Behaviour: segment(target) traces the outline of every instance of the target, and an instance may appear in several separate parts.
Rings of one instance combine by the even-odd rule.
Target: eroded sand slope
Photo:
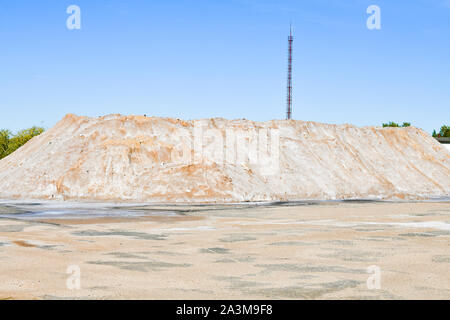
[[[188,121],[152,117],[111,115],[98,118],[91,118],[68,115],[55,126],[32,140],[20,149],[0,162],[0,198],[31,198],[84,200],[166,202],[206,201],[211,202],[312,199],[381,198],[385,199],[448,196],[450,192],[450,153],[429,135],[417,128],[401,128],[357,127],[349,125],[332,125],[299,121],[281,121],[255,122],[244,120],[213,119]],[[256,145],[269,145],[267,154],[271,156],[277,153],[277,170],[268,170],[265,163],[251,160],[254,132],[257,138]],[[247,139],[227,144],[227,131],[250,133]],[[199,141],[195,132],[200,126],[203,132]],[[267,131],[267,142],[260,136]],[[223,142],[226,148],[215,148]],[[186,161],[186,153],[190,153],[190,161]],[[224,141],[217,138],[218,133]]]

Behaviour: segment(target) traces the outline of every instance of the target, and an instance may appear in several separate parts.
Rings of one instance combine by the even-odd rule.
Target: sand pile
[[[111,115],[98,118],[91,118],[68,115],[54,127],[31,141],[11,155],[0,161],[0,198],[10,198],[158,202],[226,202],[272,200],[377,198],[397,199],[446,196],[450,195],[450,153],[430,136],[418,128],[401,128],[357,127],[349,125],[332,125],[299,121],[279,121],[257,122],[242,120],[211,119],[188,121],[152,117]]]

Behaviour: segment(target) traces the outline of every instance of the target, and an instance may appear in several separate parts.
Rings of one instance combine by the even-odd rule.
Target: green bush
[[[403,122],[402,126],[397,123],[390,121],[392,122],[387,123],[383,123],[382,126],[385,127],[410,127],[411,125],[411,123],[407,122]]]
[[[435,137],[450,137],[450,126],[444,125],[443,125],[438,133],[436,133],[436,130],[433,131],[432,136]]]
[[[9,142],[11,136],[11,132],[8,130],[6,130],[2,129],[1,131],[0,129],[0,159],[1,159],[8,155],[7,154]]]
[[[443,125],[440,130],[440,133],[441,137],[450,137],[450,126]]]
[[[38,127],[33,127],[28,129],[22,130],[13,135],[11,133],[9,130],[0,130],[0,159],[4,158],[18,149],[34,137],[39,135],[44,132],[44,128]]]

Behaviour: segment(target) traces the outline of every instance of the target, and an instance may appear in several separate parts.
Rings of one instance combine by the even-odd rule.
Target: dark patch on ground
[[[176,268],[180,267],[183,268],[190,267],[192,264],[176,264],[164,262],[156,261],[134,262],[110,261],[88,261],[87,264],[101,265],[117,267],[124,270],[139,271],[139,272],[156,271],[160,271],[167,268]]]
[[[38,246],[39,249],[48,250],[54,250],[58,247],[62,245],[41,245],[43,246]]]
[[[163,255],[172,256],[182,256],[187,254],[177,252],[161,251],[157,251],[151,254]]]
[[[325,242],[328,243],[335,245],[344,246],[354,246],[354,242],[353,241],[345,240],[329,240]]]
[[[293,241],[285,241],[283,242],[277,242],[271,243],[268,245],[277,246],[312,246],[317,244],[311,242]]]
[[[450,236],[450,231],[444,230],[434,230],[430,232],[432,234],[438,236]]]
[[[333,249],[328,249],[334,252],[333,253],[327,254],[319,254],[318,257],[327,258],[332,258],[339,259],[343,261],[362,262],[378,262],[379,258],[386,255],[380,253],[363,251],[351,250],[337,249],[331,248]]]
[[[0,226],[0,232],[22,232],[24,229],[25,228],[29,226],[25,224],[21,224],[19,225],[4,225]]]
[[[220,259],[213,262],[218,263],[236,263],[240,261],[229,258],[223,258],[225,259]]]
[[[381,227],[373,228],[364,228],[356,227],[358,228],[353,228],[354,231],[363,232],[373,232],[382,231],[386,231],[386,228],[379,228]]]
[[[6,205],[0,205],[0,216],[4,214],[21,214],[29,212],[26,210],[20,209],[14,206]]]
[[[433,256],[432,259],[433,262],[442,263],[450,263],[450,256],[438,255],[437,256]]]
[[[362,283],[357,281],[351,280],[341,280],[334,282],[326,283],[315,285],[293,286],[281,288],[265,288],[257,290],[254,290],[250,293],[255,294],[260,294],[269,298],[278,298],[301,299],[316,299],[320,298],[325,295],[350,288],[355,288]]]
[[[368,241],[383,242],[400,241],[406,241],[407,239],[399,237],[380,236],[379,236],[373,236],[362,239],[358,239],[361,240]]]
[[[339,281],[324,283],[323,282],[322,287],[329,289],[336,289],[340,290],[348,288],[353,288],[363,283],[364,282],[361,282],[353,280],[339,280]]]
[[[72,235],[79,236],[95,237],[100,236],[118,236],[131,237],[135,239],[152,240],[166,240],[167,235],[161,234],[153,234],[138,232],[125,231],[121,230],[103,231],[90,230],[81,231],[73,232]]]
[[[444,213],[434,212],[431,212],[427,213],[423,213],[409,214],[412,216],[422,217],[429,216],[443,216],[447,214]]]
[[[420,233],[409,233],[399,234],[400,236],[409,237],[434,237],[438,236],[431,233],[428,233],[422,232]]]
[[[240,242],[247,241],[258,240],[255,237],[243,234],[230,234],[223,238],[219,239],[219,241],[224,242]]]
[[[246,257],[240,257],[226,258],[220,259],[215,261],[215,263],[230,263],[247,262],[251,262],[255,261],[255,258],[248,256],[244,256]]]
[[[359,269],[354,269],[346,268],[338,266],[326,266],[308,265],[286,264],[257,264],[256,267],[264,268],[265,270],[262,272],[269,272],[276,271],[289,272],[312,273],[321,272],[340,273],[361,274],[365,274],[367,270]]]
[[[229,253],[229,249],[217,247],[213,247],[215,248],[209,248],[201,249],[200,252],[205,253],[212,253],[223,254],[227,254]]]
[[[360,203],[364,204],[371,203],[388,203],[392,201],[379,200],[375,199],[345,199],[340,201],[340,202],[347,203]]]
[[[267,284],[263,283],[258,283],[258,282],[242,280],[242,279],[238,277],[228,276],[230,277],[222,276],[216,276],[218,277],[213,277],[217,280],[227,282],[229,283],[228,289],[243,289],[253,287],[261,287]]]
[[[308,280],[313,279],[318,277],[310,274],[307,275],[302,275],[294,277],[292,277],[292,279],[297,280]]]
[[[450,236],[450,231],[444,230],[432,230],[432,231],[412,233],[407,233],[401,234],[398,236],[417,237],[431,237],[446,236]]]
[[[106,255],[110,255],[118,258],[129,259],[142,259],[147,260],[147,258],[134,254],[122,252],[109,252],[111,253],[106,253]]]

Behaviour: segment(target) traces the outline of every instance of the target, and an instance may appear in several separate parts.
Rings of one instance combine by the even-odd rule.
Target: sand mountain
[[[188,121],[153,117],[112,115],[96,118],[82,117],[69,114],[52,128],[29,142],[14,153],[0,161],[0,198],[159,202],[230,202],[267,200],[332,199],[368,198],[399,199],[446,196],[450,195],[450,153],[429,135],[415,127],[401,128],[357,127],[350,125],[333,125],[291,120],[260,122],[241,120],[209,119]]]

